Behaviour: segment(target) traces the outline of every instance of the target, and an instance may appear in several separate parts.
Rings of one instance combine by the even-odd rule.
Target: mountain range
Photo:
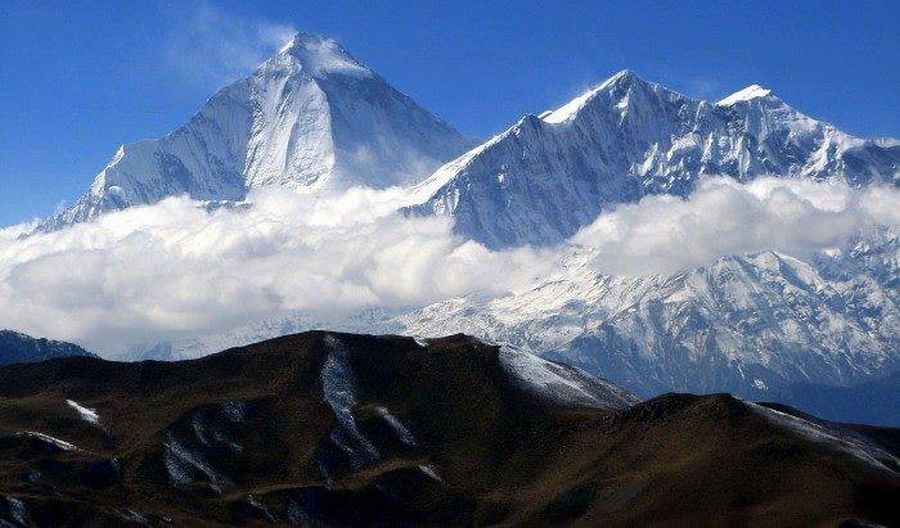
[[[644,397],[672,390],[702,393],[723,390],[748,397],[763,398],[796,382],[848,385],[886,376],[900,365],[900,302],[896,280],[898,276],[896,233],[868,237],[840,254],[820,254],[809,262],[773,251],[749,255],[724,256],[709,264],[673,273],[638,277],[610,276],[595,271],[590,264],[591,253],[572,255],[554,272],[523,291],[499,297],[470,296],[451,299],[396,317],[397,331],[421,335],[466,330],[493,341],[508,342],[608,377]]]
[[[123,146],[75,205],[42,223],[41,229],[58,229],[106,212],[182,194],[213,203],[243,200],[250,189],[278,185],[305,192],[345,189],[357,185],[379,188],[404,185],[412,198],[397,206],[405,215],[449,216],[457,233],[494,249],[561,244],[604,211],[655,193],[686,197],[708,176],[726,176],[743,183],[765,176],[848,183],[853,186],[900,186],[900,140],[857,138],[799,112],[764,87],[753,85],[716,102],[693,99],[624,71],[555,110],[525,116],[507,130],[477,146],[393,88],[331,40],[302,33],[250,75],[219,91],[183,126],[162,138]],[[725,390],[754,399],[785,392],[795,383],[845,386],[890,375],[900,362],[900,310],[897,235],[890,226],[861,234],[847,245],[811,256],[774,251],[722,256],[713,262],[672,273],[637,276],[601,274],[590,266],[590,252],[570,251],[530,287],[498,297],[476,292],[429,306],[387,311],[376,307],[348,320],[324,321],[315,314],[298,314],[188,341],[141,346],[131,357],[189,358],[293,331],[321,327],[440,336],[462,331],[573,364],[610,379],[644,397],[672,390],[702,392]]]
[[[690,194],[703,176],[727,176],[741,182],[768,175],[826,180],[839,179],[858,186],[875,182],[900,186],[900,142],[893,140],[866,140],[853,137],[830,125],[812,119],[783,102],[770,90],[754,85],[715,103],[690,98],[641,78],[626,69],[556,110],[525,116],[507,130],[439,169],[417,189],[426,200],[410,209],[411,213],[447,215],[454,219],[456,232],[495,248],[527,244],[544,245],[565,240],[614,204],[635,201],[646,195],[663,193],[684,196]]]
[[[122,363],[82,357],[0,367],[0,519],[3,526],[181,526],[285,525],[324,526],[379,525],[480,526],[565,525],[581,526],[690,525],[795,525],[888,526],[900,522],[895,505],[900,492],[900,441],[896,429],[844,425],[825,421],[786,407],[752,403],[723,394],[703,396],[669,394],[644,401],[605,381],[513,348],[493,346],[462,334],[436,340],[312,332],[284,337],[190,361]]]
[[[216,92],[187,123],[162,138],[122,146],[77,203],[43,223],[43,229],[57,228],[130,206],[154,203],[165,197],[185,194],[201,201],[241,201],[249,189],[274,185],[309,191],[363,186],[377,188],[408,185],[421,202],[406,209],[411,214],[450,215],[458,233],[494,248],[531,244],[541,245],[563,241],[613,204],[634,201],[647,194],[688,195],[704,176],[728,176],[742,182],[769,175],[820,180],[839,179],[858,186],[873,183],[900,185],[900,141],[892,139],[859,139],[803,114],[760,85],[749,86],[715,103],[691,98],[644,79],[627,69],[555,110],[526,115],[504,132],[464,153],[473,143],[400,92],[330,39],[299,32],[287,45],[248,76]]]
[[[645,398],[672,391],[699,393],[726,391],[748,398],[779,401],[817,411],[823,416],[857,422],[897,424],[891,397],[882,397],[856,409],[838,408],[824,401],[820,407],[805,387],[831,387],[835,394],[832,400],[866,382],[876,383],[899,369],[900,322],[896,234],[885,229],[858,240],[843,252],[822,252],[807,261],[776,252],[721,257],[710,264],[673,273],[639,277],[609,276],[592,268],[590,251],[566,255],[551,273],[523,290],[498,296],[478,292],[413,309],[370,309],[349,317],[327,318],[315,313],[298,313],[237,327],[223,333],[136,347],[123,356],[129,360],[194,358],[279,335],[318,328],[428,336],[467,332],[492,342],[507,343],[609,379]]]

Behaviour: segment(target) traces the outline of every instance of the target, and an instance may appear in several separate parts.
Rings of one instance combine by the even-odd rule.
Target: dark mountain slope
[[[378,337],[312,332],[277,339],[192,361],[115,363],[92,358],[72,358],[0,369],[0,520],[50,526],[136,522],[201,526],[237,524],[313,524],[542,525],[554,523],[588,525],[676,524],[835,525],[850,519],[896,525],[895,503],[900,496],[897,456],[862,433],[808,421],[722,395],[705,396],[667,395],[640,404],[626,392],[572,369],[460,335],[424,342],[402,337]],[[892,431],[874,428],[873,436]]]
[[[0,365],[15,363],[35,362],[64,357],[77,356],[90,356],[93,355],[77,345],[65,342],[50,340],[42,338],[35,338],[21,333],[8,330],[0,330]]]

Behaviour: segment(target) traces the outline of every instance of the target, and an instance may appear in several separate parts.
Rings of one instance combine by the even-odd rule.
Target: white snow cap
[[[757,84],[753,84],[726,97],[717,103],[718,106],[728,106],[740,102],[768,96],[772,95],[772,90],[764,87]]]
[[[330,38],[304,32],[299,32],[280,50],[280,54],[290,55],[297,59],[304,69],[315,77],[324,76],[330,74],[340,74],[364,77],[373,75],[372,71],[355,59],[341,47],[338,42]]]
[[[541,113],[540,118],[545,122],[553,124],[557,124],[565,122],[571,119],[598,93],[620,82],[629,82],[639,77],[631,70],[626,69],[620,71],[599,85],[585,92],[579,96],[553,111],[548,111]]]

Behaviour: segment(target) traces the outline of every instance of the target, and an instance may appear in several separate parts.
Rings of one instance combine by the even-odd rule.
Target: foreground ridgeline
[[[432,340],[311,332],[280,338],[191,361],[120,363],[85,357],[0,367],[0,524],[48,526],[123,523],[192,525],[267,524],[352,525],[356,524],[495,525],[544,524],[630,525],[661,522],[678,524],[837,525],[848,520],[896,526],[900,483],[897,430],[832,424],[792,410],[752,404],[726,395],[666,395],[644,402],[605,381],[511,348],[495,346],[461,335]]]

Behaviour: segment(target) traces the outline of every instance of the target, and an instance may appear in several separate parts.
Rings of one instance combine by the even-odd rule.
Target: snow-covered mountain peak
[[[618,72],[604,81],[587,93],[595,94],[604,90],[609,91],[615,89],[627,89],[634,86],[646,86],[652,84],[637,75],[633,70],[625,69]]]
[[[43,223],[39,229],[50,230],[96,217],[104,212],[144,204],[150,204],[170,196],[185,195],[203,201],[228,201],[244,199],[249,189],[268,186],[279,186],[306,190],[341,189],[357,186],[380,188],[418,183],[441,165],[471,146],[470,141],[396,89],[330,39],[302,32],[249,75],[218,91],[182,126],[161,138],[123,145],[95,179],[89,190],[72,207]]]
[[[570,121],[579,114],[581,110],[587,106],[601,94],[619,91],[625,94],[633,88],[650,87],[652,83],[642,80],[633,70],[625,69],[568,102],[555,110],[542,113],[540,117],[545,123],[556,124]]]
[[[372,71],[354,58],[342,48],[338,42],[330,38],[303,32],[299,32],[280,50],[279,55],[293,58],[300,64],[301,68],[314,77],[318,78],[333,74],[367,77],[375,75]]]
[[[769,97],[773,96],[772,90],[757,84],[753,84],[724,98],[717,103],[718,106],[729,106],[741,102],[764,97]]]

